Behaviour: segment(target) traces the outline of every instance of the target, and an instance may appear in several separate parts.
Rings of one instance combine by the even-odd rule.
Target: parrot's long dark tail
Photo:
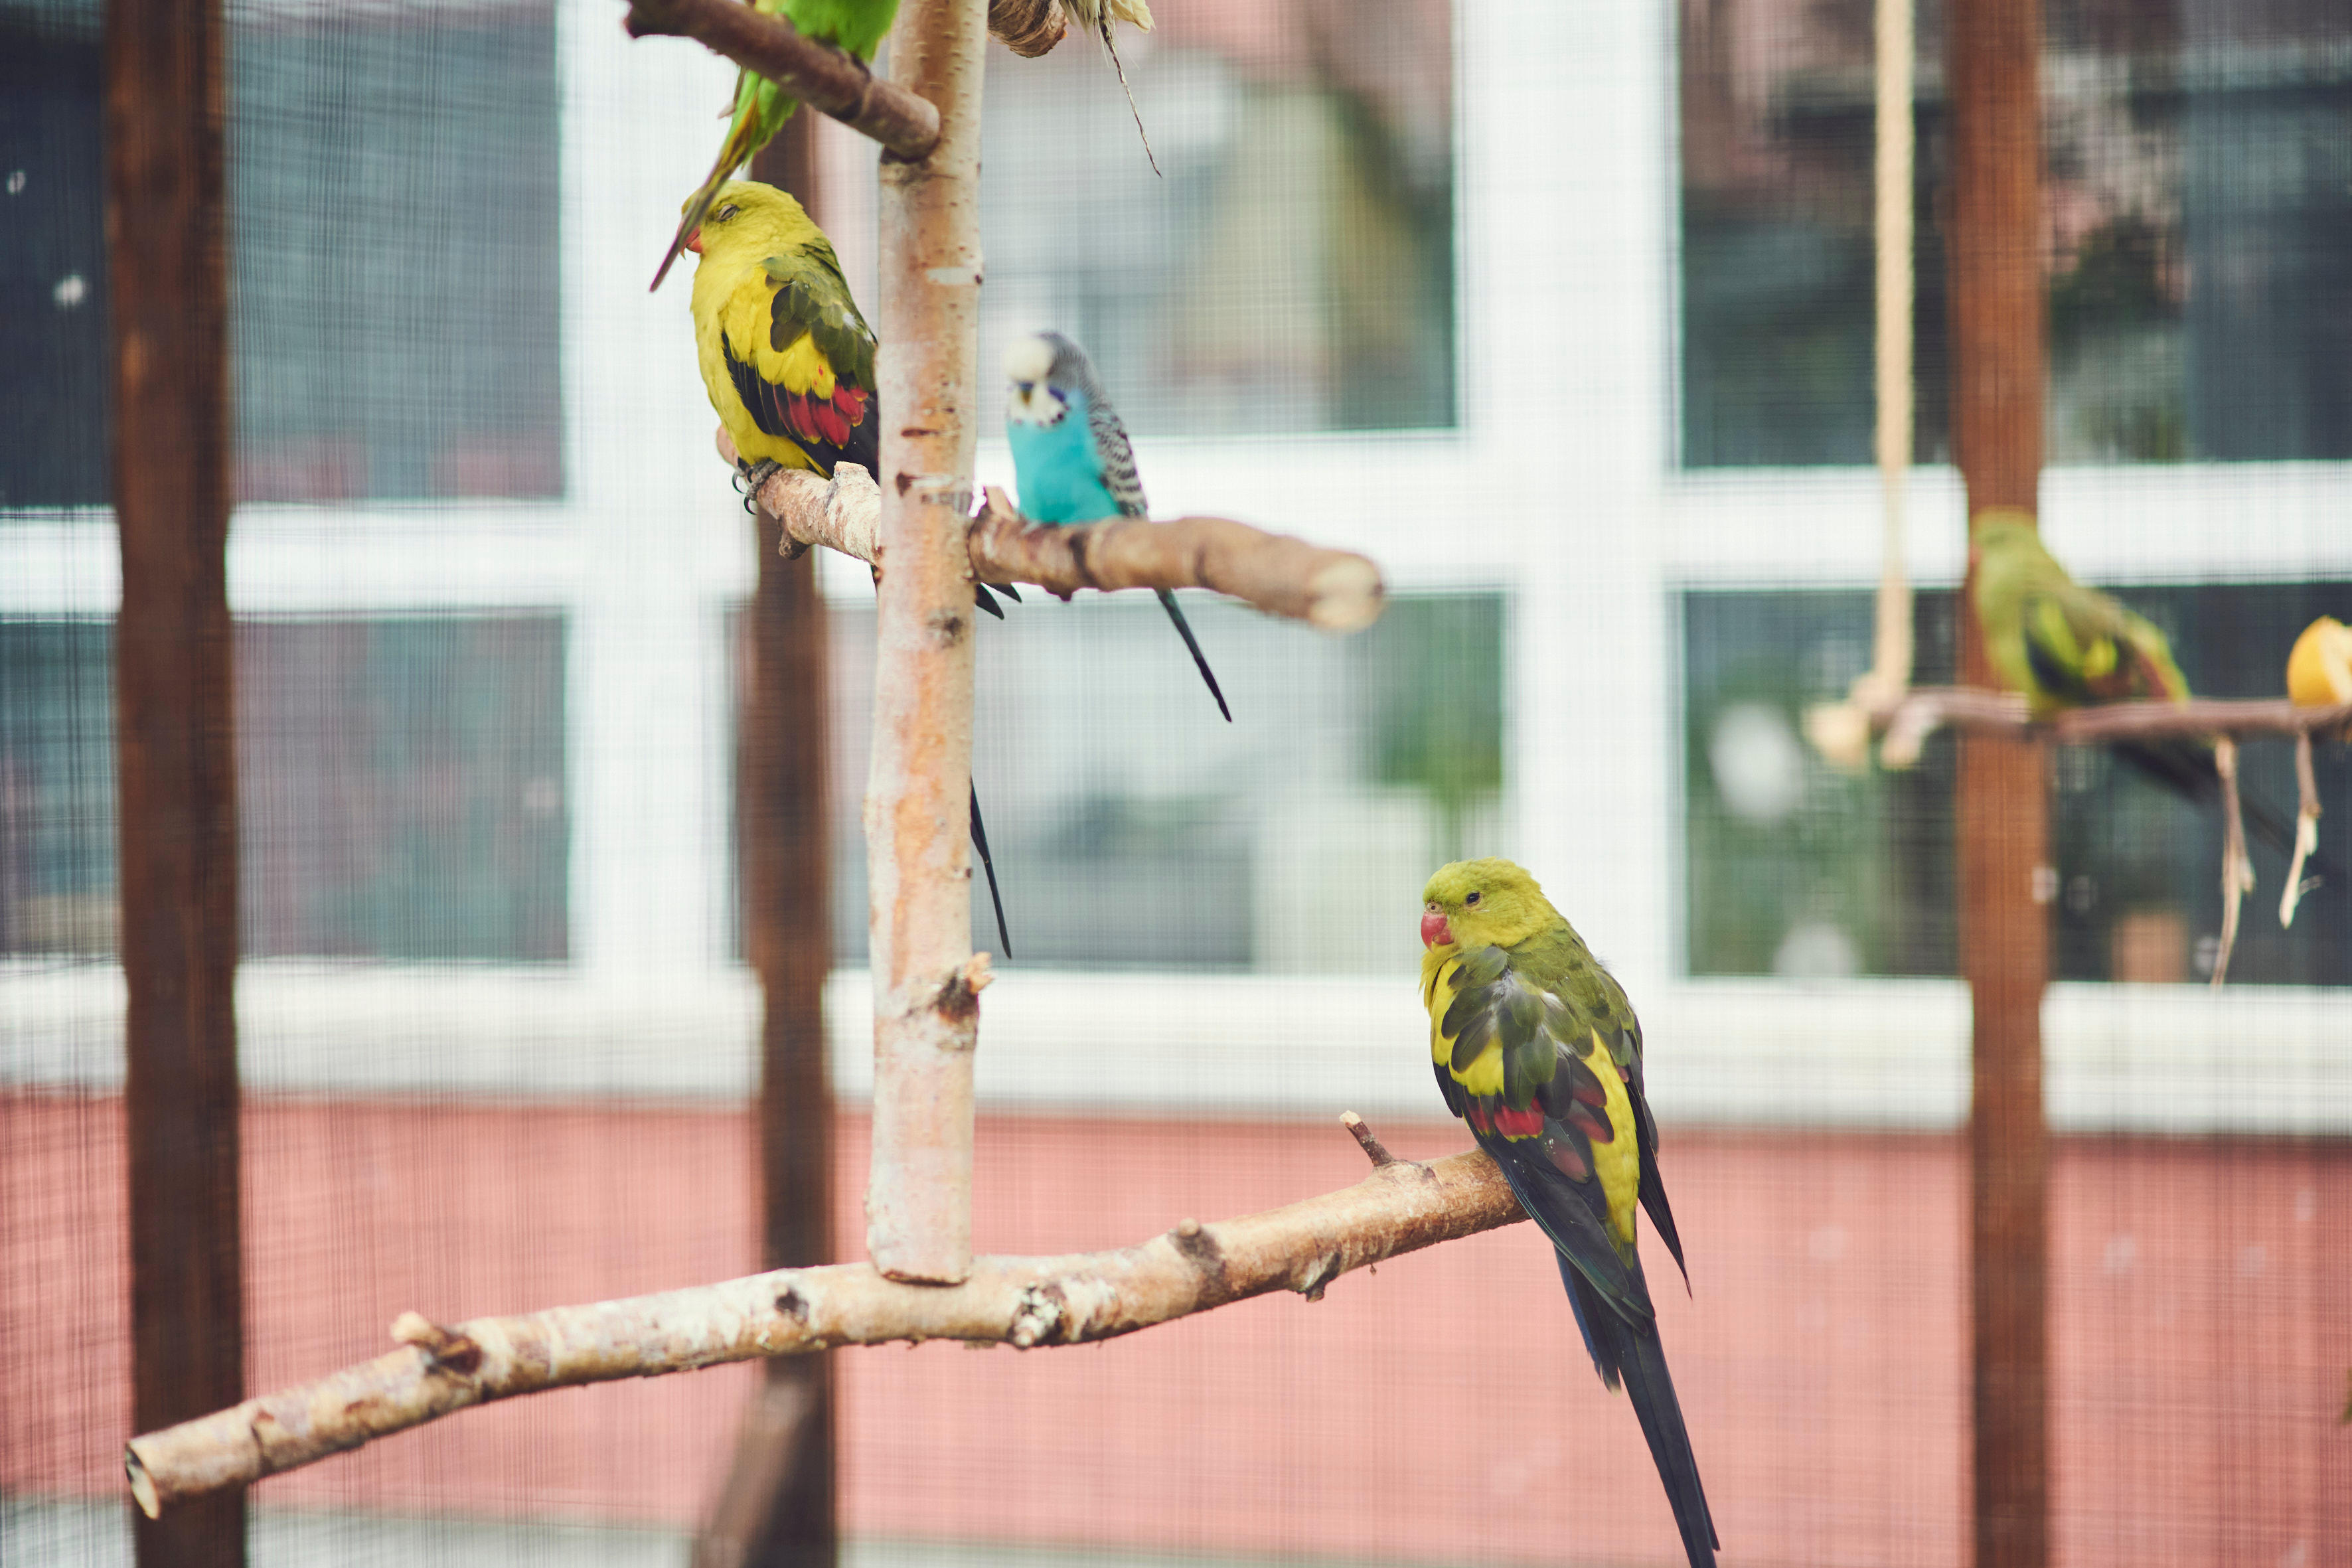
[[[1654,1322],[1636,1326],[1619,1314],[1582,1279],[1564,1254],[1557,1260],[1586,1344],[1605,1384],[1628,1394],[1669,1499],[1691,1568],[1713,1568],[1720,1545],[1697,1470],[1696,1459]]]
[[[1164,588],[1156,590],[1160,601],[1184,643],[1226,721],[1232,722],[1231,712],[1214,675],[1171,591]]]
[[[974,784],[971,793],[970,821],[971,837],[982,864],[992,901],[1002,952],[1008,960],[1013,956],[997,878]]]
[[[2150,780],[2202,805],[2219,801],[2221,786],[2210,743],[2184,739],[2114,746],[2116,756]],[[2296,837],[2294,823],[2247,793],[2241,786],[2241,811],[2249,832],[2283,857],[2291,859]],[[2341,873],[2327,856],[2315,852],[2305,861],[2305,876],[2331,879]]]

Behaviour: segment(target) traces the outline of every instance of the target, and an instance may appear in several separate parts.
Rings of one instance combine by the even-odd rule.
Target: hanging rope
[[[1881,480],[1883,518],[1882,574],[1875,604],[1873,662],[1843,702],[1816,706],[1806,714],[1805,732],[1825,757],[1842,766],[1858,769],[1866,763],[1872,721],[1897,705],[1909,685],[1913,661],[1912,598],[1905,556],[1905,502],[1915,420],[1912,321],[1915,294],[1913,196],[1916,151],[1914,127],[1914,21],[1911,0],[1877,0],[1875,14],[1875,145],[1874,237],[1875,267],[1874,379],[1874,456]]]

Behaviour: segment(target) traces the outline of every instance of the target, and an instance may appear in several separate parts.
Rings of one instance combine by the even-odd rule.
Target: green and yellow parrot
[[[1989,660],[2002,684],[2025,697],[2036,720],[2079,707],[2129,701],[2187,701],[2191,694],[2161,630],[2107,594],[2077,584],[2046,550],[2030,514],[2010,509],[1988,509],[1972,521],[1976,610]],[[2179,737],[2116,743],[2113,752],[2146,776],[2194,803],[2216,800],[2221,786],[2211,742],[2199,737]],[[2282,816],[2255,801],[2243,801],[2244,819],[2256,835],[2285,855],[2293,855],[2294,830]]]
[[[651,285],[657,289],[688,238],[716,204],[722,185],[780,132],[799,104],[774,82],[750,70],[740,70],[729,130],[710,173],[684,206],[682,219]],[[869,63],[894,22],[898,0],[751,0],[755,10],[763,15],[781,17],[805,37],[831,44]]]
[[[879,482],[879,415],[874,392],[876,338],[856,307],[829,240],[791,195],[761,183],[737,181],[720,184],[704,220],[684,235],[684,247],[699,257],[690,300],[699,365],[709,398],[735,445],[752,491],[778,467],[803,468],[828,478],[841,460],[860,464]],[[971,802],[971,833],[985,870],[1003,952],[1012,956],[1002,900],[975,790]],[[975,603],[1001,619],[1003,615],[985,585],[974,584]],[[997,589],[1018,600],[1011,584]]]
[[[1522,1205],[1550,1240],[1582,1339],[1605,1385],[1626,1391],[1659,1470],[1692,1568],[1708,1568],[1720,1547],[1668,1369],[1636,1244],[1636,1205],[1646,1211],[1686,1279],[1682,1248],[1657,1167],[1657,1131],[1645,1098],[1640,1026],[1625,994],[1519,865],[1487,858],[1444,866],[1424,886],[1422,977],[1436,1079],[1447,1104],[1499,1166]]]

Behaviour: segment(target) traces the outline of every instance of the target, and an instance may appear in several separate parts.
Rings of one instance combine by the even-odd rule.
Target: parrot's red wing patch
[[[731,380],[757,427],[767,435],[790,441],[807,456],[817,471],[829,477],[838,461],[859,463],[878,479],[878,421],[870,392],[837,376],[830,401],[807,394],[795,394],[763,379],[751,363],[738,357],[722,333],[719,345]]]

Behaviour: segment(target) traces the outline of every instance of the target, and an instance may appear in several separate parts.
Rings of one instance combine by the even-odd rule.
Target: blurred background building
[[[1366,552],[1397,597],[1370,632],[1334,642],[1227,604],[1189,607],[1237,721],[1222,722],[1149,603],[1032,596],[981,632],[977,777],[1018,955],[987,995],[981,1061],[980,1245],[998,1252],[1116,1245],[1353,1181],[1360,1162],[1333,1121],[1426,1154],[1461,1146],[1427,1079],[1412,967],[1420,882],[1439,861],[1507,853],[1535,869],[1642,1008],[1696,1298],[1662,1310],[1727,1549],[1735,1561],[1950,1563],[1963,1559],[1966,999],[1957,971],[1948,738],[1910,773],[1832,771],[1798,738],[1870,658],[1871,9],[1866,0],[1171,0],[1123,47],[1156,178],[1114,77],[1082,37],[1039,62],[990,56],[982,363],[1055,325],[1087,342],[1135,436],[1155,511],[1215,511]],[[755,1266],[750,1129],[756,993],[742,962],[732,795],[750,530],[694,369],[682,281],[645,289],[681,197],[707,164],[728,68],[677,40],[629,43],[604,0],[231,0],[230,95],[251,1364],[257,1387],[375,1352],[385,1323],[520,1310],[748,1272]],[[2352,884],[2322,886],[2282,932],[2264,877],[2223,992],[2195,985],[2220,923],[2219,826],[2084,750],[2057,765],[2057,973],[2049,1008],[2060,1543],[2068,1563],[2352,1562],[2352,1468],[2334,1421],[2352,1363]],[[1531,1234],[1509,1231],[1384,1267],[1316,1306],[1262,1301],[1096,1351],[843,1356],[844,1517],[860,1563],[1671,1561],[1675,1536],[1622,1403],[1603,1395]],[[2050,448],[2044,523],[2058,552],[2164,626],[2200,693],[2274,695],[2294,634],[2315,614],[2352,615],[2352,18],[2331,0],[2048,0]],[[99,1564],[122,1558],[119,1446],[126,1435],[110,620],[120,588],[108,509],[97,0],[0,0],[0,1559]],[[677,1561],[723,1472],[743,1370],[567,1394],[475,1413],[256,1493],[263,1562]],[[1922,680],[1953,669],[1961,493],[1946,459],[1940,5],[1921,0],[1917,456],[1909,552]],[[831,605],[841,1220],[853,1256],[870,1035],[856,805],[866,773],[872,592],[861,569],[824,563]],[[831,126],[824,216],[871,307],[873,149]],[[2323,835],[2340,859],[2352,802],[2341,752],[2322,752]],[[2284,746],[2249,748],[2253,792],[2294,798]],[[1622,1514],[1595,1522],[1569,1483],[1605,1484]]]

